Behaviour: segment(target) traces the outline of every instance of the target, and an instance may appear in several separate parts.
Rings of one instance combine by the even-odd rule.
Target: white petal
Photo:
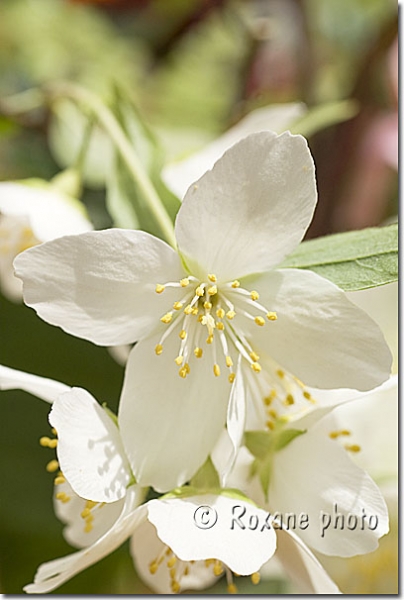
[[[249,274],[263,272],[277,264],[300,242],[311,220],[316,202],[316,190],[313,161],[304,138],[286,133],[278,136],[270,132],[263,132],[249,136],[231,148],[205,175],[189,188],[178,214],[176,222],[176,234],[179,248],[190,270],[202,277],[214,272],[220,280],[229,280]]]
[[[340,446],[337,442],[326,437],[319,427],[320,423],[275,454],[269,489],[269,500],[272,512],[291,513],[297,516],[298,523],[296,532],[302,540],[312,548],[328,555],[349,556],[370,552],[378,547],[378,539],[388,531],[388,517],[386,505],[378,488],[369,476],[352,462],[346,450]],[[299,524],[300,514],[308,515],[308,524],[302,528]]]
[[[222,495],[207,494],[188,498],[153,500],[148,503],[148,519],[156,527],[159,538],[172,549],[181,560],[202,560],[212,558],[222,561],[230,570],[241,575],[248,575],[257,571],[274,554],[276,547],[276,535],[272,527],[265,527],[267,513],[248,502]],[[212,525],[209,527],[198,527],[196,523]],[[217,519],[214,523],[215,515]]]
[[[85,529],[86,524],[81,514],[86,507],[86,501],[75,493],[67,481],[63,483],[55,486],[54,497],[54,507],[56,516],[66,525],[63,531],[63,536],[69,544],[78,548],[85,548],[93,544],[106,533],[107,533],[117,520],[122,511],[124,503],[124,499],[107,504],[99,504],[92,509],[91,513],[93,517],[91,532]],[[67,501],[62,501],[56,498],[57,493],[63,493],[70,499]]]
[[[278,320],[267,323],[264,327],[249,325],[249,330],[259,353],[265,352],[291,373],[308,385],[318,388],[351,388],[366,391],[382,383],[390,374],[391,354],[377,325],[362,311],[350,302],[339,288],[327,280],[309,271],[286,269],[271,272],[249,282],[260,292],[260,301],[268,310],[277,312]]]
[[[393,355],[393,363],[392,372],[397,374],[398,365],[398,282],[385,285],[349,293],[348,298],[370,315],[372,319],[376,321],[380,327],[383,333]]]
[[[130,543],[131,554],[133,559],[136,570],[140,577],[151,589],[160,594],[169,594],[173,593],[171,587],[170,569],[167,565],[167,561],[172,557],[166,555],[155,573],[151,573],[149,568],[150,564],[163,554],[167,549],[166,545],[161,541],[157,534],[156,529],[148,520],[137,528],[132,537]],[[217,578],[213,573],[212,569],[208,569],[203,562],[198,561],[192,564],[177,560],[175,565],[182,592],[186,590],[196,590],[203,589],[212,585],[216,582]],[[186,567],[189,573],[181,575],[185,570]]]
[[[345,429],[352,432],[352,442],[360,446],[361,451],[352,455],[352,459],[361,467],[370,473],[372,477],[381,483],[391,480],[396,480],[398,476],[398,380],[397,376],[393,376],[382,385],[361,398],[348,403],[335,409],[330,416],[322,420],[322,426],[333,421],[335,430]],[[370,431],[375,433],[370,441],[369,437]]]
[[[294,120],[303,115],[306,107],[300,103],[285,104],[272,105],[254,110],[233,127],[217,139],[185,160],[168,165],[162,170],[162,177],[166,184],[179,198],[183,198],[190,185],[197,180],[207,171],[211,169],[216,161],[232,146],[250,134],[268,130],[279,133],[289,128]]]
[[[118,428],[108,414],[101,407],[87,391],[78,388],[74,388],[62,395],[54,402],[49,418],[51,425],[56,428],[58,435],[57,455],[63,474],[76,493],[84,498],[99,502],[113,502],[125,496],[127,486],[131,478],[130,469],[124,451]]]
[[[159,491],[168,491],[187,482],[202,465],[213,448],[224,426],[231,386],[225,374],[226,366],[221,366],[222,374],[219,378],[213,376],[213,365],[207,356],[197,360],[193,355],[189,361],[191,372],[184,380],[178,374],[179,367],[173,362],[178,354],[180,340],[174,333],[165,341],[163,354],[155,356],[154,349],[159,340],[159,336],[138,343],[132,351],[127,364],[119,411],[119,426],[127,455],[137,481],[144,486],[150,485]]]
[[[40,594],[52,591],[79,573],[108,555],[125,541],[145,518],[147,513],[146,506],[141,506],[136,511],[138,489],[134,486],[130,486],[120,518],[109,531],[90,547],[64,557],[42,564],[35,575],[34,582],[24,587],[25,593],[35,593]]]
[[[131,343],[148,333],[159,323],[159,317],[165,312],[164,307],[176,290],[169,289],[163,294],[155,294],[155,284],[179,279],[184,276],[178,255],[167,244],[144,232],[115,229],[88,233],[77,236],[67,236],[28,250],[17,257],[15,261],[16,275],[24,281],[24,298],[27,305],[32,306],[45,321],[61,327],[67,332],[102,345],[115,345]]]
[[[303,542],[291,531],[277,529],[277,548],[276,557],[281,563],[286,572],[290,578],[297,586],[299,592],[305,594],[320,594],[325,595],[341,593],[336,585],[313,554]]]
[[[51,403],[55,401],[59,395],[72,389],[70,387],[62,383],[46,378],[34,375],[21,371],[0,365],[0,390],[19,389],[23,390],[47,402]]]
[[[84,207],[75,199],[57,192],[45,184],[40,187],[33,187],[19,183],[4,182],[0,184],[0,214],[27,217],[34,234],[40,242],[45,242],[66,235],[83,233],[92,229],[92,225],[86,217]]]

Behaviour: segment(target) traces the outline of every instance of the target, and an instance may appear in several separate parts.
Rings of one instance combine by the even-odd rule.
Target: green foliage
[[[398,277],[398,224],[378,228],[371,228],[326,236],[302,243],[280,266],[280,268],[298,268],[311,270],[328,279],[346,291],[354,291],[378,286],[397,281]]]

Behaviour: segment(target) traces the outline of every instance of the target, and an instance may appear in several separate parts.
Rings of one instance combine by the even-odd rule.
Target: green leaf
[[[378,286],[397,281],[398,277],[398,225],[394,224],[385,227],[377,228],[369,228],[359,231],[354,231],[326,236],[303,242],[278,268],[293,268],[308,269],[328,279],[346,291],[354,291]]]
[[[287,429],[280,432],[276,439],[275,446],[275,450],[278,451],[284,448],[297,437],[305,433],[307,430]]]
[[[220,482],[218,474],[216,470],[210,457],[208,457],[204,464],[198,471],[192,479],[190,485],[201,490],[212,488],[220,488]]]
[[[244,436],[245,444],[247,448],[255,458],[263,460],[267,455],[271,449],[273,445],[273,436],[271,432],[263,431],[247,431]]]

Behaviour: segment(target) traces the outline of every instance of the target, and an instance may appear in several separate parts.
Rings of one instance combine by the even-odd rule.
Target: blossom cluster
[[[338,410],[391,389],[391,354],[378,325],[334,284],[311,271],[278,267],[302,240],[311,221],[317,200],[314,164],[306,140],[300,135],[262,131],[248,135],[230,147],[207,172],[190,183],[175,220],[176,248],[145,231],[117,229],[96,231],[78,210],[76,220],[65,217],[55,235],[40,234],[40,214],[49,216],[45,191],[31,188],[33,223],[20,216],[19,201],[6,201],[8,193],[17,194],[16,183],[0,192],[1,228],[6,214],[35,239],[15,241],[15,274],[23,285],[24,300],[44,321],[100,346],[129,348],[117,416],[104,407],[86,390],[0,366],[0,389],[20,388],[51,404],[49,419],[53,437],[41,437],[41,444],[57,452],[46,468],[55,475],[55,511],[65,525],[64,536],[79,551],[41,565],[26,593],[49,593],[129,539],[136,570],[153,591],[164,593],[203,589],[225,575],[229,592],[237,592],[237,576],[248,576],[258,585],[261,573],[277,562],[302,593],[340,593],[312,551],[346,557],[373,551],[389,528],[387,507],[378,486],[354,459],[361,449],[352,430],[338,419]],[[230,514],[235,504],[267,524],[259,535],[254,527],[229,527],[222,514]],[[315,525],[321,514],[333,514],[336,505],[341,516],[362,518],[363,527],[329,527],[324,535]],[[212,527],[198,527],[193,516],[200,506],[212,509],[219,517]],[[293,532],[275,514],[306,514],[308,526]],[[171,175],[181,188],[177,169]]]

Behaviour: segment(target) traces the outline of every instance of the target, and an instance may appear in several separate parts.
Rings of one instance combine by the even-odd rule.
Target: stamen
[[[66,480],[64,476],[62,475],[58,475],[54,480],[54,485],[60,485],[66,482]]]
[[[180,283],[181,287],[185,287],[189,285],[190,281],[189,278],[184,278],[180,280]]]
[[[216,324],[216,328],[220,331],[224,331],[225,330],[225,326],[223,322],[217,322]]]
[[[198,347],[197,346],[194,350],[194,354],[196,358],[201,358],[203,354],[203,352],[202,348]]]
[[[173,313],[172,312],[168,312],[160,319],[162,323],[168,324],[172,321],[173,315]]]
[[[181,340],[185,340],[187,336],[187,334],[186,330],[182,329],[179,334],[179,336]]]
[[[155,347],[155,351],[156,355],[161,355],[163,351],[163,345],[161,344],[157,344]]]
[[[213,371],[215,376],[218,377],[219,377],[221,372],[220,369],[219,365],[216,362],[213,367]]]
[[[251,351],[253,352],[250,352],[250,356],[253,361],[259,361],[260,357],[255,351]]]
[[[266,316],[268,320],[273,321],[277,320],[277,313],[272,311],[273,312],[268,312]]]
[[[263,318],[259,316],[256,316],[254,320],[257,325],[260,326],[264,326],[265,322]]]
[[[205,284],[201,284],[201,285],[197,287],[195,292],[197,296],[202,297],[204,294],[204,288]]]
[[[349,452],[357,453],[361,451],[361,447],[359,445],[355,444],[349,445],[347,444],[344,446],[346,450],[351,451]]]
[[[215,576],[219,576],[223,574],[224,571],[223,566],[221,562],[217,560],[214,565],[213,567],[213,571]]]
[[[262,369],[261,365],[257,362],[252,362],[251,364],[251,368],[252,368],[254,372],[259,373]]]
[[[175,565],[177,561],[177,557],[174,555],[167,561],[167,565],[170,569],[171,568]]]
[[[227,319],[232,320],[236,316],[236,312],[233,310],[229,310],[226,314]]]
[[[238,280],[234,280],[231,285],[232,288],[236,288],[235,289],[240,287],[240,282]]]
[[[51,473],[54,472],[56,472],[59,468],[59,464],[57,460],[51,460],[46,466],[46,470]]]
[[[294,404],[294,399],[293,395],[289,393],[286,397],[284,401],[284,403],[286,406],[290,406]]]
[[[70,501],[71,499],[70,495],[69,497],[65,492],[58,492],[55,497],[56,497],[56,499],[61,501],[62,503],[66,503]]]
[[[231,367],[233,366],[233,362],[231,357],[230,356],[226,356],[226,366],[230,368]]]
[[[276,373],[280,379],[283,379],[285,375],[285,372],[283,370],[279,369],[276,372]]]
[[[208,291],[207,289],[209,295],[212,296],[216,294],[217,294],[218,290],[216,285],[214,285],[210,287],[209,286]]]
[[[175,301],[177,302],[174,302],[173,306],[174,310],[179,310],[183,307],[183,303],[179,301]]]
[[[206,341],[207,344],[212,344],[213,342],[214,337],[212,333],[211,335],[209,335]]]
[[[216,316],[221,319],[223,319],[225,316],[225,310],[221,307],[216,310]]]
[[[175,358],[175,361],[178,366],[180,366],[183,362],[184,357],[180,355]]]
[[[229,383],[233,384],[232,383],[234,382],[236,375],[234,372],[229,374],[228,379]]]
[[[190,304],[185,307],[184,312],[186,315],[190,315],[192,313],[193,309],[193,308]]]
[[[160,294],[165,291],[165,286],[161,284],[156,284],[155,291],[156,293]]]
[[[258,572],[256,572],[251,575],[251,582],[254,584],[252,585],[257,585],[260,581],[260,573]]]
[[[259,299],[259,293],[257,291],[253,290],[252,292],[251,290],[250,296],[253,301],[255,301]]]
[[[212,303],[207,301],[205,301],[203,305],[204,308],[208,310],[210,310],[212,307]]]
[[[216,275],[212,274],[208,274],[208,278],[211,282],[215,283],[217,282],[217,278]]]

